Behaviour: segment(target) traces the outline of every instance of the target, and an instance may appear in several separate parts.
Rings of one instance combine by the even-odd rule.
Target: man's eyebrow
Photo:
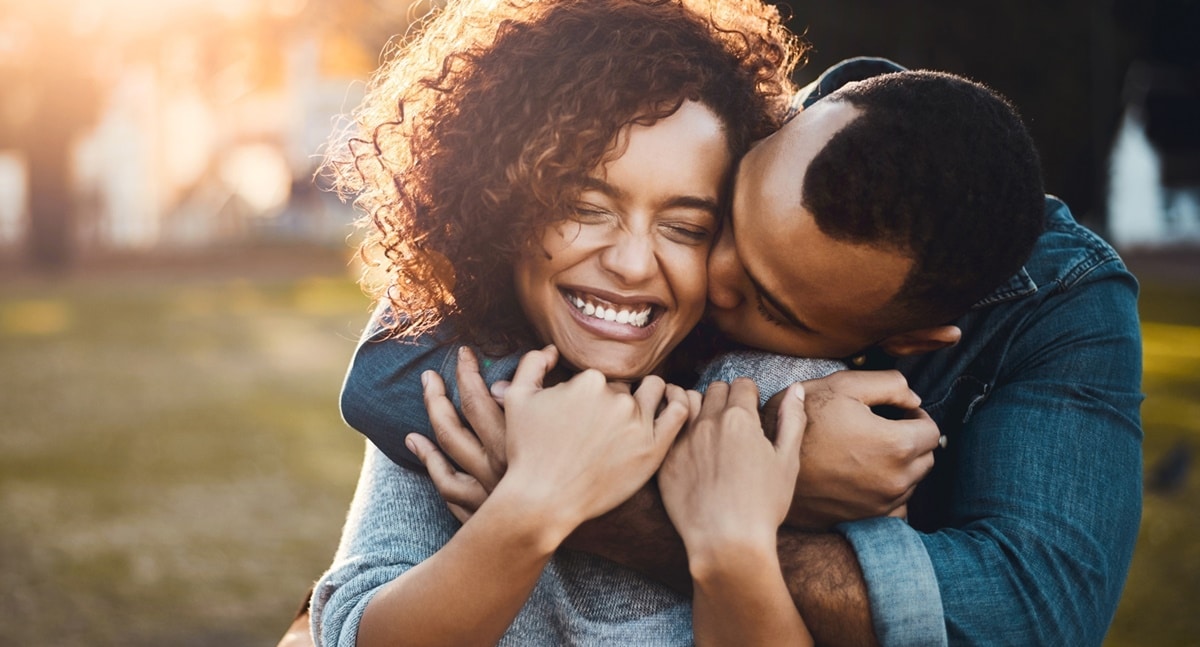
[[[721,212],[721,206],[715,198],[690,195],[677,195],[669,198],[659,205],[660,208],[687,208],[707,211],[718,217]],[[588,176],[581,185],[581,191],[593,190],[615,199],[621,199],[626,197],[626,193],[618,187],[598,178]]]
[[[759,281],[754,278],[747,269],[743,268],[747,277],[755,289],[758,297],[769,304],[780,315],[790,324],[802,330],[810,332],[814,332],[809,326],[804,323],[792,312],[766,290]]]

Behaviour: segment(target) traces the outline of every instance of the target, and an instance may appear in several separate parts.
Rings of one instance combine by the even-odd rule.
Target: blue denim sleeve
[[[426,370],[433,370],[439,373],[446,384],[447,392],[456,405],[460,402],[455,374],[458,344],[447,343],[449,322],[444,323],[440,334],[432,334],[411,338],[390,338],[379,323],[381,312],[377,312],[356,349],[343,384],[340,401],[341,414],[346,423],[364,435],[391,460],[403,466],[423,471],[423,464],[405,447],[404,440],[409,433],[420,433],[436,442],[424,404],[420,375]],[[515,370],[519,355],[512,355],[499,358],[480,358],[485,381],[490,384],[501,379],[509,379]]]
[[[839,527],[856,549],[867,585],[875,629],[883,645],[935,644],[948,639],[949,644],[1100,645],[1116,610],[1131,559],[1141,515],[1141,348],[1134,279],[1116,262],[1089,270],[1095,275],[1063,277],[1076,285],[1045,286],[1061,292],[1033,312],[1010,340],[1002,375],[954,439],[958,461],[952,476],[947,523],[934,532],[919,533],[894,520],[855,522]],[[944,613],[944,639],[933,626]],[[924,546],[925,560],[915,548],[914,537]],[[936,579],[936,589],[928,586],[930,572]]]

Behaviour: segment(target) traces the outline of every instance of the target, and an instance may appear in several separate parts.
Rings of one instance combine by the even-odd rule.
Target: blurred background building
[[[405,31],[409,17],[427,11],[420,3],[353,0],[48,0],[36,3],[1,0],[0,11],[0,259],[45,268],[61,268],[79,260],[114,254],[157,253],[222,245],[288,241],[339,242],[345,239],[350,210],[314,184],[314,170],[339,116],[353,109],[387,39]]]
[[[351,210],[314,183],[313,172],[340,116],[353,108],[386,43],[431,3],[382,0],[0,0],[0,263],[53,269],[112,254],[164,254],[232,245],[288,242],[343,243]],[[863,54],[888,56],[906,65],[954,71],[984,81],[1012,98],[1025,114],[1044,157],[1048,190],[1065,198],[1080,219],[1125,248],[1200,242],[1200,38],[1200,4],[1192,0],[1066,0],[1059,2],[966,3],[947,0],[900,3],[866,0],[807,2],[779,2],[815,47],[801,82],[843,57]]]

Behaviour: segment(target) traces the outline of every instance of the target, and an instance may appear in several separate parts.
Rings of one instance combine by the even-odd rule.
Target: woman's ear
[[[884,339],[877,345],[888,354],[895,357],[902,357],[919,355],[955,345],[961,339],[962,333],[958,326],[946,325],[913,330],[896,334]]]

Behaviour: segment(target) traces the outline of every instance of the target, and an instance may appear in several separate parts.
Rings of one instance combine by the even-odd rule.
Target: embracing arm
[[[431,515],[418,498],[404,498],[385,480],[363,478],[347,528],[334,572],[350,572],[350,578],[325,576],[314,598],[340,601],[314,604],[319,625],[330,611],[345,618],[361,617],[360,624],[334,623],[322,633],[344,638],[353,635],[359,644],[459,644],[494,643],[502,636],[530,594],[546,562],[568,534],[583,521],[612,508],[652,476],[686,417],[687,405],[681,389],[648,379],[635,391],[608,385],[600,374],[590,370],[552,388],[542,388],[542,379],[558,360],[553,347],[524,356],[509,391],[506,412],[508,469],[489,497],[466,523],[442,544],[430,539],[414,557],[396,561],[389,551],[424,539],[427,526],[449,516],[437,501],[441,516]],[[423,477],[380,461],[375,453],[372,473],[425,484]],[[574,415],[578,424],[564,434],[558,427],[565,410]],[[365,566],[379,574],[352,587],[357,572]],[[441,380],[431,371],[421,377],[439,389]]]
[[[898,626],[906,617],[888,614],[897,607],[886,600],[908,599],[907,619],[929,625],[934,608],[951,644],[1101,644],[1120,598],[1139,524],[1141,500],[1140,357],[1135,284],[1125,272],[1110,272],[1106,279],[1095,278],[1047,301],[1013,338],[1002,375],[975,403],[966,424],[949,442],[952,471],[932,477],[937,491],[949,493],[939,505],[943,513],[930,533],[919,533],[901,523],[844,524],[843,528],[864,567],[877,628]],[[888,548],[918,544],[929,566],[888,572]],[[922,597],[913,592],[911,580],[936,578],[936,590]]]
[[[910,464],[937,446],[938,431],[930,419],[888,420],[872,414],[870,404],[914,405],[903,379],[893,372],[845,372],[805,383],[808,424],[805,432],[800,485],[824,478],[836,482],[863,470],[900,474],[899,478],[885,478],[882,494],[860,483],[849,498],[862,500],[853,505],[859,510],[879,507],[884,513],[895,507],[893,490],[904,493],[906,478],[918,478],[924,473],[920,467],[914,476],[905,476]],[[865,588],[853,551],[840,534],[809,533],[784,529],[777,537],[779,558],[788,587],[808,626],[820,644],[871,644],[872,631]],[[458,377],[469,420],[479,436],[464,427],[448,400],[432,397],[431,415],[441,444],[468,473],[458,472],[429,442],[418,442],[418,450],[440,492],[461,519],[469,518],[498,477],[491,457],[504,433],[499,411],[482,381],[466,372]],[[564,545],[605,557],[685,592],[692,592],[686,549],[667,515],[653,483],[610,512],[579,527]],[[863,439],[852,443],[837,442],[839,438]],[[823,499],[833,503],[840,494]],[[816,476],[804,476],[810,468]]]
[[[342,416],[346,423],[364,435],[390,459],[407,468],[424,469],[405,442],[407,434],[416,432],[432,440],[433,432],[422,399],[422,389],[419,377],[426,370],[436,371],[446,383],[449,396],[457,402],[456,368],[459,345],[448,341],[453,337],[454,320],[443,321],[437,332],[413,338],[389,338],[380,321],[390,315],[385,306],[375,312],[356,349],[343,383],[340,402]],[[481,372],[487,382],[510,379],[520,356],[515,355],[484,359]]]

